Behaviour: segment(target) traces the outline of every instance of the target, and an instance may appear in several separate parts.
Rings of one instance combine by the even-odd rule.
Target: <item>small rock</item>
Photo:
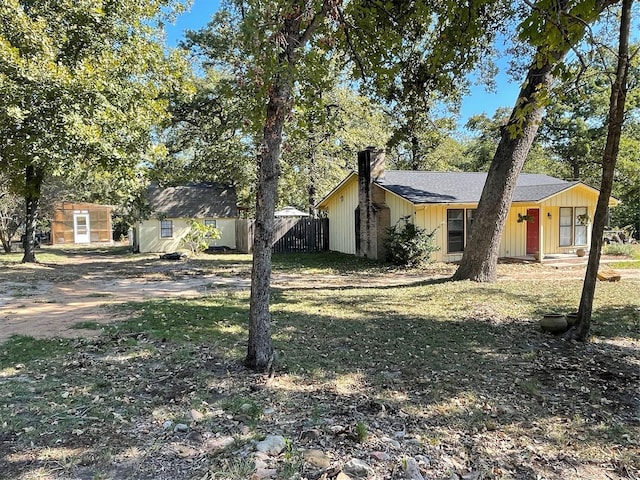
[[[301,433],[301,440],[306,441],[313,441],[318,439],[321,435],[319,430],[315,429],[310,429],[312,430],[307,430]]]
[[[415,458],[418,463],[421,463],[425,465],[429,465],[431,464],[431,460],[430,458],[423,455],[416,455]]]
[[[242,435],[250,435],[248,434],[252,431],[251,430],[248,426],[244,425],[242,425],[239,430]]]
[[[380,462],[386,462],[390,460],[391,459],[390,455],[385,452],[376,451],[370,453],[370,457],[374,459],[375,461]]]
[[[336,480],[351,480],[351,477],[349,476],[343,472],[339,472],[336,478]]]
[[[204,419],[204,415],[200,412],[198,410],[192,409],[190,411],[190,415],[194,422],[199,422],[203,420]]]
[[[406,459],[406,466],[405,477],[409,480],[424,480],[424,479],[418,467],[417,462],[414,458],[410,457]]]
[[[173,445],[173,449],[179,457],[184,458],[189,458],[197,456],[201,453],[199,450],[187,446],[176,444],[178,445]]]
[[[277,469],[257,469],[255,473],[252,478],[254,478],[257,480],[261,480],[268,479],[276,477],[277,473]]]
[[[403,431],[397,431],[395,432],[394,433],[394,437],[396,440],[400,440],[404,438],[405,436],[405,432]]]
[[[189,432],[185,438],[188,440],[198,443],[202,443],[204,439],[201,433],[193,430]]]
[[[462,475],[462,480],[479,480],[480,476],[480,472],[474,471],[467,473]]]
[[[270,415],[274,414],[276,410],[272,407],[268,407],[263,410],[263,413],[266,415]]]
[[[323,469],[329,468],[331,464],[331,458],[326,455],[320,450],[311,450],[303,450],[302,455],[303,459],[308,463],[316,467]]]
[[[265,453],[261,452],[255,452],[253,455],[254,458],[258,460],[266,461],[269,460],[270,456]]]
[[[286,446],[284,437],[277,435],[269,435],[263,441],[259,442],[256,446],[257,451],[266,453],[272,455],[279,455]]]
[[[246,413],[250,411],[253,407],[253,405],[249,403],[245,403],[240,406],[240,411]]]
[[[174,430],[175,433],[182,433],[190,431],[188,425],[181,423],[179,423],[175,425]]]
[[[168,430],[172,428],[173,426],[173,422],[170,420],[164,421],[162,425],[164,430]]]
[[[214,454],[224,450],[234,444],[235,440],[232,436],[225,436],[223,437],[213,438],[206,441],[204,445],[205,450],[210,454]]]
[[[338,434],[345,433],[347,430],[347,428],[341,425],[332,425],[330,428],[331,432],[337,435]]]
[[[343,471],[348,475],[353,477],[362,478],[367,478],[374,475],[374,470],[367,463],[362,460],[358,459],[352,459],[344,465]]]

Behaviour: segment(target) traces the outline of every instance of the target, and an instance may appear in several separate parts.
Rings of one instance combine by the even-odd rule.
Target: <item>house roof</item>
[[[475,203],[479,202],[486,179],[488,173],[480,172],[438,172],[389,170],[385,172],[384,177],[377,179],[375,183],[387,190],[415,204],[450,203]],[[581,182],[569,182],[550,176],[539,174],[521,174],[518,178],[513,198],[513,202],[537,202],[572,187]]]
[[[150,186],[147,192],[147,197],[152,213],[161,213],[170,218],[232,218],[237,216],[236,193],[234,187],[218,183],[199,183],[169,187],[160,187],[154,184]]]

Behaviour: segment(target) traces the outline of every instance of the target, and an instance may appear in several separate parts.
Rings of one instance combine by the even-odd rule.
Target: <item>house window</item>
[[[574,219],[575,223],[575,228],[574,233],[575,237],[574,242],[575,245],[583,246],[587,246],[587,223],[586,219],[588,218],[587,207],[575,207],[574,211],[575,215]]]
[[[217,228],[217,221],[215,220],[205,220],[204,223],[206,227],[210,227]]]
[[[464,209],[449,209],[447,212],[447,247],[448,253],[462,252],[464,248],[464,232],[465,228],[464,215]]]
[[[172,238],[173,236],[173,221],[171,220],[162,220],[161,223],[161,230],[160,234],[161,238]]]
[[[474,221],[475,209],[467,209],[466,212],[466,227],[465,244],[466,246],[466,241],[470,236],[472,229],[473,223]]]
[[[578,245],[583,246],[587,244],[587,226],[584,220],[587,216],[587,207],[560,207],[560,237],[559,246],[569,246]]]
[[[474,220],[475,209],[449,209],[447,212],[447,249],[448,253],[455,253],[462,252],[471,232]]]

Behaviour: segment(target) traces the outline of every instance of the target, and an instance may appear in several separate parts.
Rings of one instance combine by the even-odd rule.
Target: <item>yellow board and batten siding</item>
[[[329,221],[329,245],[330,250],[351,254],[356,254],[355,239],[355,211],[358,206],[358,179],[357,175],[351,175],[340,185],[335,190],[325,201],[320,207],[322,210],[326,210]]]
[[[190,230],[190,225],[191,219],[181,218],[166,218],[173,222],[173,235],[169,238],[161,238],[161,221],[157,219],[149,219],[142,222],[141,226],[138,230],[140,236],[139,243],[141,253],[152,252],[173,252],[185,249],[183,239]],[[233,249],[236,245],[235,236],[235,219],[223,218],[208,218],[205,220],[215,220],[217,229],[221,231],[221,238],[209,241],[210,246],[225,246]]]
[[[593,217],[598,195],[598,190],[579,184],[537,203],[514,203],[508,214],[499,249],[499,257],[517,257],[526,255],[527,222],[518,222],[518,214],[526,215],[528,209],[538,209],[540,222],[539,226],[540,250],[546,254],[561,253],[571,253],[582,245],[560,246],[560,207],[587,207],[588,217]],[[476,209],[478,204],[422,204],[416,205],[385,189],[385,202],[390,208],[392,226],[403,217],[409,216],[410,221],[430,232],[435,230],[435,242],[439,249],[432,256],[433,260],[447,262],[460,260],[463,252],[447,252],[447,209]],[[354,174],[348,178],[329,195],[319,207],[328,212],[330,231],[330,250],[355,254],[355,210],[358,206],[358,177]],[[586,242],[590,243],[591,227],[589,223]],[[617,200],[612,199],[611,205],[617,204]],[[374,184],[373,188],[381,188]]]

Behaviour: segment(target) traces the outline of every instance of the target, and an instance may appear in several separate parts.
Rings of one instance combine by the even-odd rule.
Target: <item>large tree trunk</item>
[[[25,234],[23,243],[24,253],[22,263],[36,263],[35,248],[35,238],[39,204],[41,189],[44,178],[44,170],[40,167],[32,165],[27,165],[25,173],[25,201],[26,205]]]
[[[589,12],[589,18],[582,19],[570,12],[568,2],[560,0],[556,5],[557,11],[552,12],[541,9],[537,13],[546,19],[545,28],[562,29],[558,32],[563,40],[555,45],[543,45],[538,51],[528,72],[527,78],[519,94],[508,124],[503,129],[501,139],[491,164],[477,210],[474,216],[473,229],[466,245],[460,265],[453,277],[454,281],[467,279],[480,282],[494,282],[497,277],[497,261],[500,242],[518,176],[521,171],[539,127],[544,109],[545,98],[553,81],[552,71],[575,44],[581,40],[586,26],[597,18],[599,13],[611,0],[596,0],[596,8]]]
[[[540,68],[533,66],[529,69],[526,81],[520,92],[507,126],[503,127],[502,136],[491,164],[478,207],[474,216],[473,230],[465,248],[461,264],[454,275],[453,280],[469,279],[480,282],[494,282],[497,277],[497,260],[500,241],[514,192],[517,179],[521,171],[539,127],[544,109],[544,104],[537,93],[548,91],[553,81],[552,70],[555,64],[547,64]],[[520,117],[523,112],[529,112],[522,121]],[[513,135],[513,129],[521,130],[517,135]],[[567,52],[560,53],[560,58]]]
[[[262,149],[259,158],[258,180],[256,198],[256,218],[254,234],[253,259],[249,321],[249,333],[248,352],[245,362],[247,366],[257,371],[266,371],[273,362],[274,352],[271,337],[271,326],[269,309],[270,293],[271,259],[275,220],[275,209],[278,180],[280,171],[279,162],[284,122],[286,117],[291,111],[291,87],[288,80],[278,75],[271,90],[268,104]]]
[[[603,240],[603,234],[607,219],[608,206],[613,184],[614,174],[619,148],[622,127],[624,122],[624,115],[628,82],[629,57],[628,53],[631,11],[633,0],[623,0],[622,9],[616,76],[611,89],[607,139],[603,155],[603,167],[601,185],[593,223],[589,257],[579,308],[576,327],[569,333],[570,337],[580,341],[586,341],[589,336],[593,303]]]
[[[271,264],[271,251],[273,239],[275,205],[276,201],[283,128],[286,117],[292,113],[292,90],[294,70],[300,49],[304,48],[328,12],[329,0],[324,0],[321,11],[314,15],[307,26],[303,29],[303,21],[309,20],[306,3],[294,0],[281,29],[282,49],[278,55],[278,69],[273,74],[273,80],[270,87],[259,162],[258,181],[256,199],[256,220],[253,250],[253,262],[249,322],[249,337],[247,354],[245,365],[254,370],[262,372],[270,369],[274,360],[269,309]]]

